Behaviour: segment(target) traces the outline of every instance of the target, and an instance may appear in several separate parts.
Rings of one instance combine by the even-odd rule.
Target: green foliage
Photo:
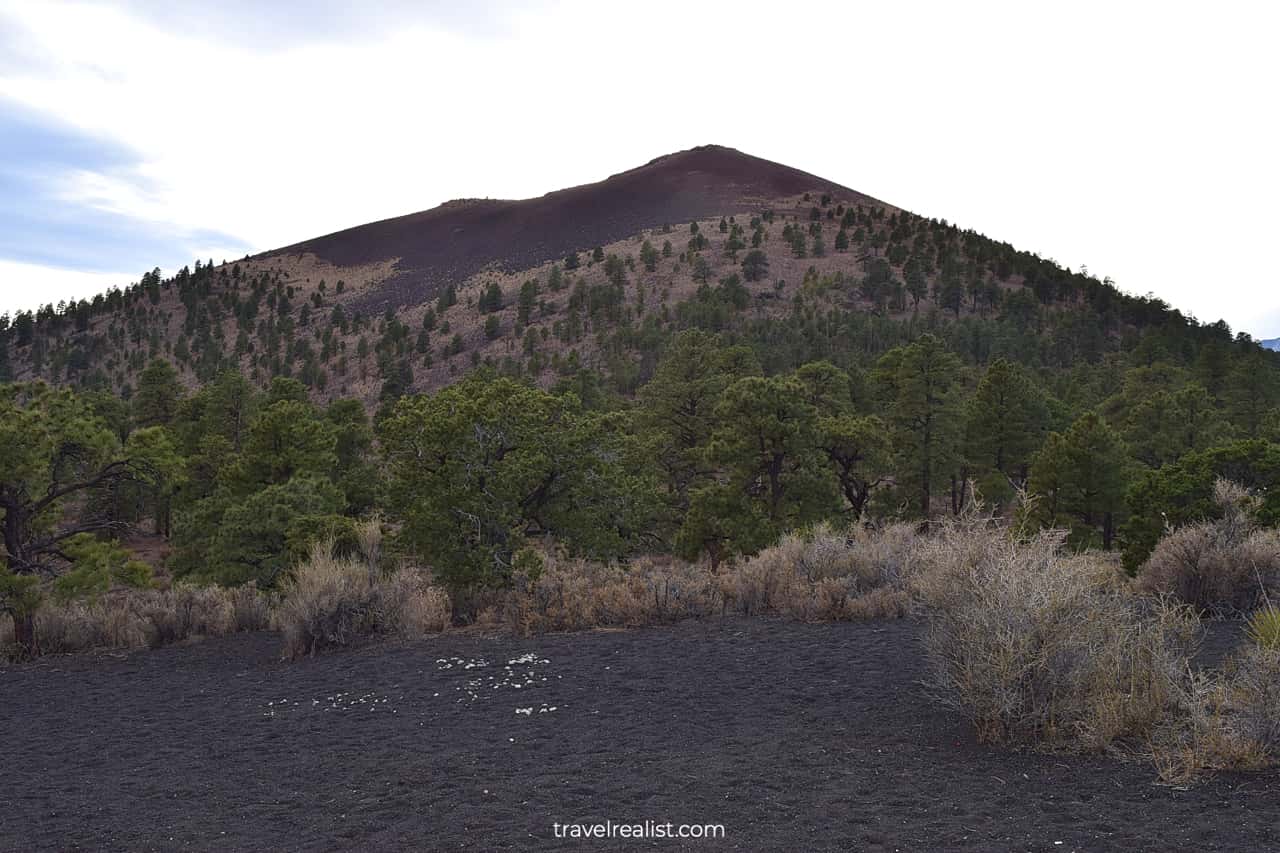
[[[147,472],[147,476],[123,484],[122,500],[131,503],[133,521],[147,515],[154,520],[157,534],[168,535],[172,504],[175,493],[185,482],[184,460],[172,432],[165,427],[147,427],[131,432],[125,445],[124,454]]]
[[[979,487],[986,498],[1001,502],[1011,499],[1014,490],[1026,484],[1032,455],[1041,447],[1050,423],[1050,410],[1045,393],[1023,369],[1005,359],[998,359],[991,363],[965,407],[965,431],[966,455],[979,478]]]
[[[176,575],[229,583],[253,580],[263,586],[273,585],[293,560],[304,553],[314,536],[340,538],[348,533],[353,516],[371,509],[376,504],[380,476],[370,457],[374,437],[364,407],[356,400],[338,400],[322,411],[310,404],[306,390],[293,380],[277,378],[262,398],[243,388],[235,377],[223,376],[191,399],[205,402],[189,407],[174,426],[188,452],[172,479],[182,486],[173,497],[175,552],[170,564]],[[218,400],[232,400],[234,405],[219,405]],[[164,470],[174,471],[170,458]]]
[[[1148,470],[1138,475],[1126,496],[1129,517],[1120,529],[1124,544],[1123,559],[1126,569],[1133,573],[1146,560],[1166,527],[1178,527],[1191,522],[1219,518],[1220,510],[1213,501],[1213,483],[1221,477],[1248,488],[1262,498],[1256,513],[1257,521],[1265,525],[1280,524],[1280,445],[1260,440],[1244,440],[1187,454],[1177,461],[1156,470]]]
[[[739,503],[752,521],[727,541],[733,551],[750,553],[775,540],[784,531],[816,521],[834,512],[837,499],[817,441],[817,408],[805,399],[805,386],[795,378],[748,376],[736,381],[725,389],[716,405],[715,415],[718,425],[706,450],[708,458],[721,465],[723,484],[740,497]]]
[[[532,313],[539,297],[539,287],[537,279],[529,279],[522,284],[519,294],[518,300],[517,319],[520,324],[528,325],[532,318]]]
[[[606,417],[583,412],[575,395],[560,397],[504,379],[475,375],[433,395],[404,398],[381,425],[381,442],[388,472],[388,508],[402,525],[403,544],[428,560],[441,579],[455,590],[504,585],[510,579],[513,556],[530,537],[551,536],[572,551],[606,559],[622,555],[639,534],[634,504],[647,492],[619,463],[619,437]]]
[[[795,217],[760,210],[745,227],[727,215],[688,225],[686,254],[653,234],[638,244],[638,258],[593,249],[583,274],[578,252],[507,294],[492,280],[472,295],[483,321],[466,342],[446,314],[459,298],[447,284],[411,331],[393,310],[369,318],[328,291],[239,264],[229,271],[200,262],[168,279],[149,272],[136,287],[0,320],[0,375],[36,375],[87,390],[39,415],[31,385],[4,412],[0,467],[8,463],[13,506],[31,508],[52,482],[67,484],[129,459],[102,487],[66,494],[22,518],[27,542],[149,520],[175,543],[174,571],[218,578],[275,577],[306,542],[320,536],[348,537],[355,519],[386,504],[366,404],[387,421],[416,381],[433,386],[477,364],[554,384],[551,423],[564,428],[550,449],[515,454],[525,468],[578,451],[604,474],[556,468],[555,485],[579,479],[605,495],[623,474],[637,483],[598,549],[587,526],[595,511],[561,495],[533,519],[512,507],[518,487],[497,501],[492,529],[431,554],[465,554],[461,584],[501,578],[523,542],[550,537],[605,554],[636,546],[723,559],[752,550],[759,538],[817,518],[883,513],[925,518],[965,508],[969,481],[1000,510],[1025,486],[1033,494],[1030,521],[1070,526],[1075,545],[1117,543],[1130,567],[1141,561],[1166,525],[1214,515],[1208,494],[1219,473],[1248,483],[1261,494],[1260,522],[1277,520],[1272,442],[1280,440],[1280,360],[1220,323],[1200,325],[1151,297],[1131,297],[1102,281],[939,221],[827,198]],[[804,271],[801,282],[771,281],[767,246],[780,237],[783,251],[801,257],[839,254]],[[470,424],[500,422],[534,449],[533,427],[475,389]],[[6,558],[25,572],[6,581],[16,591],[36,566],[68,568],[56,554],[24,555],[20,546]],[[463,479],[451,494],[466,510],[491,480]],[[270,536],[240,510],[249,504],[280,527]],[[694,276],[696,292],[669,302],[683,269]],[[456,423],[453,439],[475,454],[482,443]],[[325,499],[303,505],[299,482],[314,483]],[[365,398],[316,406],[349,387]],[[492,461],[506,484],[516,468]],[[515,326],[499,319],[512,300]],[[670,277],[659,266],[679,253]],[[535,394],[530,410],[551,405]]]
[[[436,310],[437,314],[442,315],[451,307],[457,303],[457,298],[456,289],[453,284],[448,284],[441,292],[437,299]]]
[[[1238,424],[1246,437],[1255,438],[1259,436],[1267,414],[1280,403],[1280,375],[1274,367],[1274,355],[1255,348],[1246,353],[1236,364],[1228,375],[1224,394],[1228,411],[1233,421]]]
[[[748,349],[723,347],[713,335],[697,330],[688,330],[677,335],[670,343],[658,364],[654,377],[640,390],[640,404],[635,415],[641,432],[649,444],[676,506],[687,510],[689,490],[704,471],[703,450],[716,426],[715,409],[724,390],[737,378],[760,373],[759,365]]]
[[[708,261],[702,255],[697,255],[693,260],[691,266],[691,271],[694,281],[704,284],[709,280],[711,273],[711,267]]]
[[[1227,424],[1204,388],[1197,384],[1189,384],[1173,391],[1161,389],[1140,398],[1128,413],[1123,425],[1123,435],[1134,457],[1150,467],[1157,468],[1177,460],[1187,453],[1204,449],[1222,442],[1230,431]]]
[[[862,517],[874,490],[888,479],[892,471],[892,457],[887,425],[879,416],[859,416],[847,411],[820,417],[817,423],[818,445],[826,455],[833,470],[837,487],[846,504],[846,510],[854,520]]]
[[[1267,649],[1280,649],[1280,608],[1273,606],[1267,606],[1253,614],[1249,619],[1247,625],[1247,633],[1252,642],[1259,647]]]
[[[655,272],[657,268],[659,253],[647,239],[642,244],[640,251],[640,256],[641,262],[647,272]]]
[[[875,375],[897,453],[898,488],[908,495],[914,490],[913,511],[920,517],[930,519],[934,492],[940,479],[954,473],[958,459],[960,402],[959,398],[960,362],[935,336],[925,335],[913,343],[887,352],[877,363]]]
[[[504,297],[499,285],[495,282],[490,282],[483,291],[477,303],[478,310],[482,314],[486,314],[499,311],[504,307]]]
[[[759,249],[753,249],[745,255],[741,264],[744,278],[749,282],[757,282],[763,280],[769,273],[769,263],[766,253]]]
[[[345,508],[345,497],[331,481],[314,474],[301,474],[279,484],[272,484],[240,500],[224,492],[210,499],[220,505],[221,517],[210,539],[204,557],[208,563],[191,573],[198,577],[223,584],[236,584],[253,581],[263,588],[269,588],[275,584],[293,561],[304,554],[311,544],[306,535],[316,531],[322,519],[329,522]]]
[[[238,489],[243,492],[266,486],[282,484],[298,475],[311,474],[326,476],[333,473],[337,464],[337,436],[334,427],[320,419],[311,404],[285,399],[269,405],[260,412],[250,425],[233,478]]]
[[[116,523],[103,501],[113,487],[133,473],[124,461],[117,435],[74,393],[37,384],[0,386],[0,508],[5,512],[4,547],[9,569],[21,575],[45,572],[51,560],[58,560],[59,544],[78,533],[111,529]],[[64,523],[73,503],[81,504],[75,524]]]
[[[115,541],[100,540],[88,534],[79,534],[65,541],[62,549],[70,561],[71,568],[53,580],[52,589],[54,598],[64,603],[76,599],[92,598],[106,592],[114,586],[145,587],[152,583],[152,569],[143,562],[130,558],[129,553]]]
[[[1070,528],[1072,542],[1079,546],[1098,544],[1107,549],[1112,547],[1118,521],[1124,510],[1124,500],[1131,467],[1123,441],[1096,412],[1086,412],[1064,433],[1050,433],[1043,447],[1034,458],[1030,474],[1030,487],[1040,501],[1029,508],[1031,517],[1043,525],[1065,526]]]
[[[177,370],[168,362],[162,359],[154,359],[139,376],[138,389],[132,401],[134,420],[140,426],[150,426],[167,424],[174,419],[182,396],[182,390]]]

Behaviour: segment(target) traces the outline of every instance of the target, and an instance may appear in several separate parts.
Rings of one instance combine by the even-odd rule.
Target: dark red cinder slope
[[[465,200],[449,202],[434,209],[352,228],[273,251],[267,256],[309,252],[330,263],[347,266],[399,258],[396,275],[369,293],[364,301],[371,308],[417,304],[434,297],[445,284],[460,281],[490,266],[514,272],[667,224],[678,225],[698,218],[759,211],[772,200],[807,193],[831,193],[846,202],[874,202],[869,197],[808,173],[719,146],[703,146],[662,157],[599,182],[553,192],[538,198],[519,200]]]

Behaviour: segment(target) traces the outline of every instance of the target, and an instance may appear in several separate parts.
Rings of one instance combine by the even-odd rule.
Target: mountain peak
[[[683,223],[706,217],[758,212],[777,202],[807,193],[829,194],[847,203],[867,203],[875,200],[820,177],[721,145],[705,145],[660,156],[645,164],[596,182],[551,192],[541,197],[517,200],[456,199],[429,210],[352,228],[270,252],[265,256],[310,253],[327,262],[341,266],[395,262],[395,274],[368,297],[379,306],[417,303],[432,297],[450,282],[459,282],[489,266],[512,271],[530,268],[573,252],[587,250],[667,224]]]

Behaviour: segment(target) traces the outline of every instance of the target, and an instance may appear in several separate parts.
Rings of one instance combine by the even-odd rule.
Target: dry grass
[[[1255,645],[1246,648],[1233,660],[1227,674],[1223,704],[1232,717],[1233,731],[1265,761],[1274,762],[1280,758],[1280,648]]]
[[[1223,479],[1215,484],[1215,501],[1223,513],[1220,519],[1187,525],[1169,533],[1159,541],[1140,573],[1140,588],[1146,592],[1171,596],[1205,613],[1220,616],[1247,613],[1265,604],[1268,597],[1280,593],[1280,531],[1258,528],[1249,516],[1253,498],[1242,488]]]
[[[1220,671],[1201,671],[1192,666],[1199,622],[1195,609],[1172,598],[1146,595],[1128,583],[1114,561],[1096,553],[1074,554],[1064,551],[1062,534],[1049,531],[1023,540],[973,519],[949,525],[913,548],[908,587],[930,617],[926,643],[934,665],[934,685],[943,701],[971,718],[981,739],[1069,750],[1105,751],[1151,760],[1163,781],[1184,784],[1209,771],[1269,766],[1280,760],[1280,650],[1256,642],[1245,647]]]
[[[282,588],[282,595],[275,613],[275,625],[283,634],[285,655],[292,658],[350,644],[362,638],[380,636],[411,638],[444,630],[450,622],[449,597],[418,570],[406,567],[389,574],[381,572],[372,561],[374,552],[365,550],[364,561],[336,556],[330,541],[315,545],[309,558],[296,566]],[[367,547],[368,541],[362,538],[362,547]]]
[[[1235,517],[1173,533],[1159,544],[1152,574],[1134,585],[1109,555],[1067,552],[1061,531],[1022,536],[976,513],[920,533],[912,525],[842,531],[826,526],[793,535],[716,575],[704,566],[646,558],[623,565],[601,565],[544,554],[517,574],[513,589],[494,593],[477,622],[485,628],[530,633],[647,626],[732,613],[813,621],[900,617],[914,611],[928,618],[926,642],[939,698],[971,719],[982,739],[1070,750],[1105,751],[1150,759],[1167,782],[1186,782],[1209,770],[1266,766],[1280,758],[1280,621],[1270,609],[1255,613],[1249,643],[1220,671],[1199,671],[1191,664],[1199,621],[1195,605],[1226,600],[1212,590],[1232,590],[1245,573],[1229,568],[1229,555],[1252,554],[1249,570],[1264,578],[1267,535]],[[233,590],[176,586],[171,590],[113,594],[96,602],[43,608],[36,627],[44,652],[65,652],[100,647],[133,648],[265,627],[269,619],[283,634],[285,653],[293,658],[374,636],[412,638],[446,630],[451,620],[450,598],[423,571],[409,567],[388,573],[381,565],[380,527],[375,519],[360,532],[361,555],[340,558],[326,542],[295,568],[274,608],[252,587]],[[1148,594],[1193,589],[1154,582],[1196,576],[1204,597]],[[1194,561],[1172,559],[1188,541],[1207,542]],[[0,625],[0,644],[12,643],[11,626]]]
[[[242,631],[262,630],[269,624],[269,607],[266,597],[251,585],[232,589],[178,584],[167,590],[122,590],[93,601],[62,603],[47,602],[37,613],[35,623],[37,645],[41,654],[73,653],[103,648],[133,649],[168,645],[199,637],[219,636]],[[6,618],[0,621],[0,654],[13,649],[12,622]]]
[[[1194,672],[1182,681],[1176,700],[1176,711],[1152,732],[1149,745],[1152,760],[1162,780],[1171,783],[1187,783],[1208,772],[1227,769],[1243,770],[1274,766],[1280,759],[1280,651],[1250,644],[1238,651],[1221,672]]]
[[[846,620],[904,616],[910,604],[901,579],[915,537],[910,525],[894,525],[878,533],[857,529],[843,534],[823,525],[808,533],[788,535],[777,544],[717,575],[702,566],[643,558],[622,566],[608,566],[544,555],[540,571],[520,574],[503,607],[501,621],[522,633],[581,630],[602,627],[641,627],[730,613],[784,617],[807,621]]]
[[[824,524],[804,534],[789,534],[776,544],[727,572],[721,584],[729,607],[746,615],[780,615],[803,621],[830,621],[905,615],[909,601],[903,585],[918,537],[910,524],[896,524],[874,532],[858,526],[842,533]]]
[[[704,569],[686,564],[640,559],[625,566],[608,566],[547,556],[540,571],[518,575],[514,587],[506,598],[501,620],[516,631],[527,634],[554,631],[570,631],[604,627],[640,627],[673,622],[685,618],[705,616],[720,611],[721,594],[714,577]]]
[[[924,547],[915,587],[933,613],[926,643],[934,663],[935,685],[944,701],[969,716],[983,740],[1042,744],[1104,750],[1119,742],[1141,739],[1162,721],[1192,653],[1197,620],[1189,610],[1135,598],[1126,591],[1116,567],[1093,556],[1063,553],[1061,534],[1048,532],[1021,542],[986,526],[954,527]]]

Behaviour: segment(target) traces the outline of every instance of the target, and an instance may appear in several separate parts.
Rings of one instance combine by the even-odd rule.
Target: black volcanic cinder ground
[[[427,211],[359,226],[277,250],[266,256],[308,252],[339,266],[367,264],[399,257],[398,273],[363,299],[367,308],[418,304],[434,297],[445,283],[461,281],[491,265],[510,271],[527,269],[576,251],[588,250],[668,223],[676,225],[704,217],[758,211],[772,200],[809,192],[834,194],[848,201],[874,201],[867,196],[807,173],[720,146],[704,146],[662,157],[599,182],[553,192],[538,198],[522,200],[467,200],[451,202]]]
[[[934,704],[926,693],[918,623],[904,621],[815,625],[728,618],[658,629],[497,639],[459,632],[401,647],[371,647],[288,664],[278,661],[278,636],[245,635],[152,652],[55,658],[0,671],[0,710],[6,775],[0,790],[0,850],[357,850],[1122,851],[1280,850],[1280,774],[1222,775],[1185,790],[1157,785],[1152,766],[1021,752],[978,746],[964,721]],[[552,823],[605,820],[724,823],[724,841],[571,841],[553,838]]]

